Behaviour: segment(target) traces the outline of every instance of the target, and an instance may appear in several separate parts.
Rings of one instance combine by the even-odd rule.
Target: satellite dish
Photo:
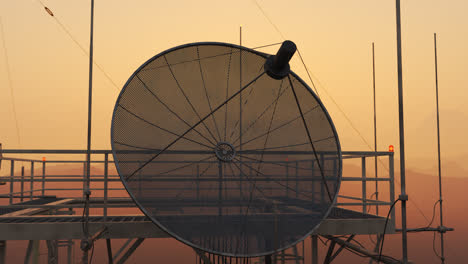
[[[111,142],[115,164],[124,186],[136,204],[149,219],[173,237],[197,249],[226,256],[249,257],[268,255],[287,248],[304,239],[313,232],[328,215],[335,202],[341,179],[341,150],[337,134],[331,119],[320,100],[304,82],[289,67],[289,61],[297,49],[293,42],[285,41],[275,57],[237,45],[222,43],[193,43],[172,48],[153,57],[136,70],[124,86],[118,98],[113,112]]]

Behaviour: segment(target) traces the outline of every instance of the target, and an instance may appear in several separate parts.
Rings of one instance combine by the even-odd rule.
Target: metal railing
[[[2,176],[0,179],[9,184],[9,192],[0,194],[0,198],[8,199],[8,205],[2,205],[0,208],[46,208],[50,209],[73,208],[83,208],[84,188],[86,177],[86,161],[66,158],[53,160],[45,160],[3,157],[3,163],[10,163],[10,172],[8,176]],[[393,152],[376,152],[346,151],[341,153],[344,161],[360,159],[361,169],[361,176],[346,176],[346,170],[342,177],[342,190],[347,182],[361,182],[361,192],[360,196],[338,195],[336,206],[347,208],[361,208],[362,213],[368,214],[370,207],[379,207],[385,206],[389,207],[395,201],[394,184],[394,159]],[[94,170],[101,168],[103,173],[91,174],[91,183],[102,183],[102,187],[93,185],[90,190],[102,192],[102,194],[92,193],[91,208],[101,208],[103,216],[108,216],[108,208],[136,207],[129,197],[122,197],[123,187],[109,186],[113,182],[122,182],[117,174],[109,174],[110,168],[113,164],[113,160],[109,159],[110,150],[92,150],[93,159],[91,162]],[[69,196],[59,198],[73,198],[74,202],[70,204],[44,205],[20,204],[26,200],[48,197],[59,191],[77,192],[81,195]],[[1,150],[4,155],[13,156],[22,155],[45,154],[63,157],[75,154],[85,154],[86,150]],[[381,175],[377,178],[367,176],[366,165],[367,159],[376,157],[388,157],[388,171],[386,176]],[[367,182],[388,182],[389,200],[368,199],[368,189]],[[291,176],[291,180],[297,191],[300,180],[293,175],[303,163],[312,162],[309,160],[280,161],[285,168],[285,175]],[[82,164],[82,174],[54,174],[48,173],[49,166],[59,164],[69,166]],[[390,225],[394,226],[395,212],[391,211]],[[18,163],[26,163],[26,167],[22,166],[19,172],[15,169]],[[68,184],[67,186],[51,187],[52,183]],[[178,178],[172,175],[173,180],[184,180],[180,174]],[[196,191],[203,190],[199,186]],[[211,180],[218,180],[215,176]],[[38,168],[41,173],[36,173]],[[284,177],[284,173],[278,175]],[[72,184],[77,182],[78,186]],[[284,190],[288,192],[289,188]]]

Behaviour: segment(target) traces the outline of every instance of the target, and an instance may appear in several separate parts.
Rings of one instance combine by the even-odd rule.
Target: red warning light
[[[46,157],[42,157],[42,161],[45,162],[46,161]]]
[[[394,146],[393,145],[389,145],[389,152],[394,152]]]

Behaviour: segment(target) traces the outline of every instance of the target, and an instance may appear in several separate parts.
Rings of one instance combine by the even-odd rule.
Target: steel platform
[[[12,216],[12,211],[0,215],[0,240],[52,240],[81,239],[83,236],[82,225],[83,218],[78,215],[48,215],[40,214],[45,212],[49,213],[58,204],[62,204],[62,208],[69,206],[70,213],[73,208],[84,206],[80,203],[75,203],[69,199],[50,198],[48,199],[38,199],[33,202],[17,204],[17,205],[26,206],[34,204],[34,208],[23,209],[17,208]],[[105,228],[107,229],[101,238],[131,238],[135,237],[144,238],[165,238],[170,236],[160,229],[154,224],[144,215],[112,215],[107,216],[99,215],[94,215],[89,217],[89,226],[91,233],[96,232]],[[373,215],[335,207],[327,218],[314,233],[318,235],[376,234],[382,232],[385,224],[385,218]],[[395,233],[394,225],[389,225],[387,229],[387,233]],[[48,201],[50,202],[41,206],[40,202]],[[128,205],[121,204],[120,206],[128,207]],[[31,210],[37,210],[32,213]]]
[[[84,150],[0,150],[4,154],[13,155],[21,157],[2,157],[4,167],[0,181],[4,183],[0,188],[7,191],[0,194],[1,201],[0,210],[0,242],[4,246],[0,249],[5,250],[6,240],[28,240],[32,248],[36,248],[41,240],[56,243],[48,249],[53,253],[57,246],[65,240],[69,251],[74,240],[84,239],[82,210],[84,206],[84,198],[86,177],[85,161],[76,159],[76,155],[85,154]],[[338,200],[328,216],[311,235],[316,250],[318,236],[329,237],[339,235],[348,235],[351,239],[355,235],[382,234],[386,223],[386,213],[389,207],[394,201],[394,169],[393,152],[360,152],[346,151],[342,153],[344,161],[357,161],[361,166],[361,175],[347,175],[345,170],[342,179],[342,188],[348,183],[361,187],[359,195],[338,195]],[[149,238],[169,238],[170,236],[137,210],[133,201],[128,197],[122,197],[126,190],[115,184],[120,184],[120,177],[111,173],[113,164],[109,150],[93,150],[92,166],[97,170],[90,177],[93,184],[90,189],[93,194],[90,201],[91,214],[88,220],[89,234],[99,235],[99,239],[127,239],[126,246],[137,237],[137,240],[126,255],[127,258],[143,240]],[[278,199],[280,206],[288,206],[287,210],[282,210],[296,221],[301,221],[301,214],[315,206],[290,196],[286,202]],[[366,171],[366,161],[375,157],[388,158],[388,173],[374,177],[368,177]],[[204,215],[181,216],[170,210],[172,206],[180,207],[179,201],[158,201],[167,204],[168,209],[164,216],[184,221],[183,217],[194,217],[203,221]],[[379,191],[389,194],[387,199],[372,199],[372,193],[367,190],[384,183]],[[395,214],[392,210],[385,233],[390,234],[395,233]],[[70,166],[72,173],[52,173],[51,166]],[[294,171],[300,162],[311,162],[309,161],[285,161],[286,167]],[[32,159],[33,155],[54,155],[54,160]],[[195,201],[183,201],[187,207],[198,206]],[[369,208],[374,212],[380,207],[380,215],[369,214]],[[295,252],[296,262],[302,258]],[[172,180],[179,181],[184,180],[183,176]],[[207,257],[203,254],[196,252],[202,259]],[[9,174],[5,175],[5,169],[9,170]],[[239,215],[231,215],[230,217],[239,217]],[[225,205],[230,205],[227,199]],[[78,170],[82,165],[83,171]]]

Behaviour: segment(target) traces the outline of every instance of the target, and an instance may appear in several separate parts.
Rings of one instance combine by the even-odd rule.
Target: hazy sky
[[[368,150],[367,146],[349,124],[330,98],[329,94],[372,146],[373,140],[371,43],[375,42],[376,47],[378,136],[379,150],[386,150],[389,144],[395,145],[398,152],[395,8],[395,0],[366,0],[294,1],[258,0],[264,11],[285,37],[296,43],[318,87],[318,92],[334,121],[341,139],[343,150]],[[86,148],[88,64],[87,56],[59,25],[58,20],[87,51],[89,44],[89,0],[42,0],[53,11],[57,20],[48,15],[37,0],[0,0],[0,13],[4,31],[3,37],[8,56],[21,142],[19,146],[13,114],[6,60],[2,49],[0,58],[0,140],[6,148]],[[239,42],[239,26],[243,25],[243,46],[252,47],[283,41],[282,35],[269,23],[253,0],[230,1],[210,0],[195,1],[95,0],[95,61],[101,65],[117,86],[112,84],[99,69],[95,69],[93,113],[93,149],[109,148],[111,116],[118,92],[131,74],[145,61],[159,52],[180,44],[203,41]],[[468,131],[468,48],[468,1],[402,0],[404,92],[408,168],[430,168],[436,165],[435,99],[433,33],[438,33],[442,152],[445,163],[456,161],[468,171],[468,167],[456,159],[466,158],[468,146],[465,137]],[[297,54],[291,66],[303,79],[310,83]],[[276,47],[262,51],[274,53]]]

